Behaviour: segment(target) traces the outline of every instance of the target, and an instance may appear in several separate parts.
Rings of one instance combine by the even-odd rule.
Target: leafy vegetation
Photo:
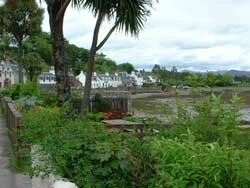
[[[23,45],[24,40],[33,35],[37,33],[41,32],[41,27],[43,16],[43,9],[40,9],[37,4],[35,0],[23,0],[17,1],[7,0],[4,5],[0,8],[0,12],[3,14],[1,18],[2,20],[2,25],[5,35],[6,36],[11,37],[12,41],[12,43],[18,47],[18,60],[19,78],[19,82],[22,83],[23,81]]]
[[[18,130],[19,139],[26,143],[30,143],[34,146],[41,146],[37,152],[45,154],[45,158],[41,164],[32,169],[31,175],[36,175],[40,172],[47,174],[52,172],[76,183],[80,188],[105,187],[150,187],[154,188],[165,187],[250,187],[250,181],[250,162],[249,148],[246,144],[235,142],[243,139],[236,136],[244,134],[237,129],[239,122],[239,97],[234,97],[229,104],[225,104],[219,96],[213,96],[194,107],[198,113],[194,116],[189,113],[183,104],[178,104],[177,118],[174,120],[171,128],[166,128],[162,122],[155,118],[141,119],[130,117],[125,120],[137,122],[144,122],[146,126],[143,133],[144,137],[139,137],[135,133],[109,132],[100,121],[104,117],[102,113],[94,114],[88,114],[84,117],[79,115],[72,116],[66,115],[76,107],[72,106],[57,108],[43,107],[39,100],[44,100],[44,96],[37,93],[36,97],[32,96],[33,101],[24,101],[29,99],[20,95],[28,96],[29,92],[21,86],[9,93],[19,93],[14,95],[23,110],[23,128]],[[78,100],[78,96],[74,93],[71,105]]]
[[[232,86],[234,83],[234,78],[232,75],[228,74],[221,74],[209,72],[205,74],[193,74],[186,72],[178,72],[177,68],[173,67],[170,71],[168,70],[164,67],[160,67],[159,65],[155,65],[152,70],[153,74],[157,76],[161,81],[161,85],[167,87],[165,86],[170,86],[187,85],[193,87],[219,87]]]
[[[222,147],[215,143],[205,144],[193,141],[196,139],[191,135],[186,135],[189,137],[184,141],[174,140],[163,138],[152,140],[150,150],[153,156],[157,161],[155,166],[156,174],[154,178],[152,179],[149,187],[155,188],[170,187],[170,188],[181,187],[221,187],[227,188],[240,187],[250,187],[250,181],[248,174],[250,173],[249,168],[250,160],[248,151],[242,151],[235,149]]]
[[[41,91],[39,87],[36,83],[29,83],[27,84],[16,84],[14,87],[7,90],[5,90],[3,94],[10,97],[14,100],[16,100],[22,97],[27,96],[33,96],[40,97],[41,95]]]
[[[41,108],[36,108],[25,114],[23,120],[25,127],[20,133],[20,137],[29,143],[41,145],[44,151],[49,154],[50,162],[48,166],[52,165],[57,174],[69,179],[77,183],[81,187],[134,187],[141,175],[137,174],[141,167],[139,163],[143,163],[137,147],[141,141],[136,137],[132,135],[126,135],[121,133],[113,134],[109,133],[102,124],[89,121],[82,121],[78,120],[72,121],[65,119],[59,111],[53,109]],[[44,170],[44,163],[42,168]]]

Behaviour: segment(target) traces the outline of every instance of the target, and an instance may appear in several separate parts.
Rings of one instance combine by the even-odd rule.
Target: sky
[[[203,71],[226,70],[232,69],[243,70],[250,70],[250,0],[159,0],[159,3],[154,5],[151,16],[148,19],[138,38],[127,36],[123,33],[114,33],[101,51],[102,52],[119,63],[128,62],[132,63],[137,69],[151,69],[155,63],[168,68],[175,66],[181,70]],[[87,10],[75,10],[69,7],[66,13],[65,19],[64,30],[65,37],[72,43],[80,47],[88,48],[90,47],[95,20],[92,14]],[[100,38],[104,37],[112,25],[112,22],[105,22],[102,26]],[[43,30],[49,32],[48,16],[45,10],[45,18],[42,26]],[[46,7],[45,2],[40,6]]]

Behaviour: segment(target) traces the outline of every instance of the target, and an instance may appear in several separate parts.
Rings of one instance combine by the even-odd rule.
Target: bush
[[[17,108],[20,112],[28,111],[29,110],[35,106],[40,105],[42,105],[43,102],[36,97],[34,96],[25,96],[21,97],[15,101],[15,104]]]
[[[144,160],[148,157],[144,154],[144,148],[141,146],[143,142],[133,135],[118,133],[109,133],[102,124],[85,120],[84,122],[77,119],[73,121],[66,120],[62,114],[58,110],[43,108],[37,108],[24,114],[23,121],[25,128],[21,130],[20,135],[21,139],[26,139],[27,142],[40,145],[43,149],[45,153],[49,154],[50,158],[48,166],[52,165],[53,169],[55,169],[56,174],[75,182],[80,188],[95,187],[99,188],[108,187],[135,187],[141,185],[142,181],[140,179],[146,176],[144,172],[149,172],[144,164]]]
[[[193,138],[189,139],[184,142],[164,138],[152,140],[150,146],[151,155],[156,160],[155,166],[156,174],[154,178],[152,179],[149,187],[156,188],[162,188],[167,187],[171,188],[179,187],[177,188],[196,187],[210,187],[237,188],[239,187],[246,188],[250,186],[250,161],[249,152],[228,148],[221,147],[217,144],[209,144],[195,143]]]
[[[87,113],[86,115],[86,119],[97,122],[102,122],[100,121],[104,120],[104,114],[100,112],[100,113],[95,114],[91,113]]]
[[[186,187],[218,187],[233,188],[240,187],[245,188],[250,187],[250,152],[232,148],[232,143],[238,122],[239,114],[238,97],[232,100],[230,105],[226,105],[217,97],[213,97],[199,105],[195,107],[199,113],[195,117],[190,116],[184,107],[180,106],[178,110],[178,117],[174,125],[171,129],[166,129],[161,126],[162,122],[157,119],[149,119],[145,122],[146,126],[146,136],[142,139],[140,139],[132,133],[108,132],[106,128],[99,122],[103,114],[87,114],[86,118],[80,118],[76,116],[72,119],[68,117],[64,108],[60,111],[55,109],[39,107],[35,107],[23,115],[23,122],[24,128],[19,130],[19,138],[25,142],[34,145],[40,145],[43,151],[48,154],[48,158],[42,166],[35,169],[35,172],[43,171],[45,166],[51,167],[54,173],[75,182],[81,188],[109,188],[116,187],[127,188],[139,187],[143,188]],[[147,132],[147,130],[157,129],[161,132],[154,133]]]
[[[58,102],[56,93],[50,92],[48,93],[42,93],[41,100],[43,101],[43,105],[46,106],[50,107],[54,107],[58,105]]]
[[[12,88],[8,90],[5,92],[3,93],[6,95],[10,97],[14,100],[16,100],[20,98],[20,97],[27,96],[33,96],[40,97],[41,95],[41,91],[39,87],[36,83],[27,83],[25,84],[17,84]]]
[[[187,133],[188,128],[193,132],[198,142],[199,141],[206,143],[217,142],[222,145],[226,144],[231,146],[232,145],[234,135],[237,133],[238,128],[237,128],[240,122],[240,112],[239,114],[240,106],[240,102],[238,97],[234,96],[230,103],[226,104],[221,100],[220,96],[214,96],[214,95],[199,104],[195,105],[195,111],[198,113],[193,117],[187,113],[186,107],[181,107],[178,113],[177,119],[174,122],[172,127],[170,131],[167,131],[167,136],[172,138],[176,137],[180,137],[183,133]]]

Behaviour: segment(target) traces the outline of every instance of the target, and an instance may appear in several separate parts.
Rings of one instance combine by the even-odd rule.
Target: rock
[[[61,181],[56,181],[52,186],[52,188],[77,188],[77,187],[74,183]]]

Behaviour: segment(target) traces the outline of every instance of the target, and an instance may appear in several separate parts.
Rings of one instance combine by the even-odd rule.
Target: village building
[[[137,72],[133,71],[130,76],[134,78],[135,82],[135,85],[138,87],[142,87],[144,82],[144,80],[142,74],[139,72]]]
[[[41,73],[38,77],[38,83],[42,85],[51,85],[56,84],[56,79],[55,74],[54,74],[50,72],[45,72]]]
[[[38,77],[38,83],[43,86],[51,86],[56,85],[56,79],[55,72],[53,68],[50,68],[52,69],[48,72],[45,72],[41,73]],[[82,83],[71,74],[69,76],[69,83],[72,89],[78,89],[82,88]]]
[[[92,82],[91,87],[94,89],[103,88],[107,89],[108,88],[115,88],[136,87],[142,87],[144,83],[144,80],[142,75],[138,72],[131,72],[133,73],[129,74],[126,72],[121,72],[113,74],[106,73],[104,74],[99,74],[95,72],[94,71],[92,78]],[[41,73],[38,77],[38,83],[42,85],[55,85],[56,83],[55,71],[51,68],[50,72],[45,72]],[[85,74],[82,70],[81,72],[78,76],[74,77],[74,76],[70,74],[70,79],[72,87],[78,88],[83,87],[85,86],[86,76],[86,72]]]
[[[5,62],[1,61],[0,66],[0,88],[9,87],[14,84],[18,83],[18,67],[17,65],[10,62]]]
[[[92,79],[92,87],[93,89],[102,88],[110,88],[129,87],[136,86],[141,87],[143,84],[143,78],[139,76],[140,75],[134,72],[130,74],[129,74],[126,72],[118,72],[120,73],[110,74],[108,73],[104,74],[100,74],[94,73]],[[77,79],[81,82],[83,86],[85,86],[86,76],[87,75],[83,72],[82,71],[78,77],[77,75]]]

